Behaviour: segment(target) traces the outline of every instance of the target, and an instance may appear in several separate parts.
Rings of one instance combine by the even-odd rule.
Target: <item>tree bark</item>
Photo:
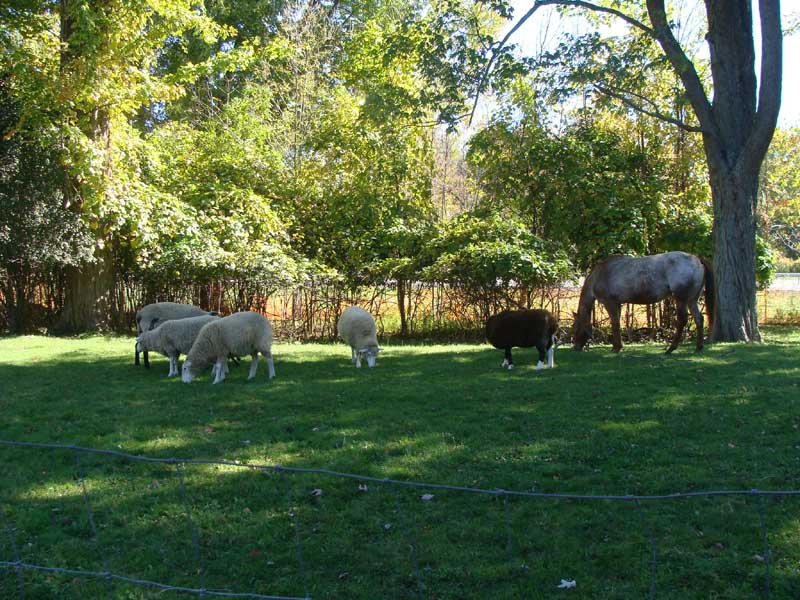
[[[53,334],[74,334],[108,329],[110,324],[110,311],[113,301],[111,296],[114,285],[113,258],[110,239],[105,239],[102,225],[98,230],[93,262],[84,263],[77,267],[69,266],[66,270],[64,305],[57,323],[50,329]],[[110,155],[111,135],[111,116],[107,107],[95,107],[77,116],[77,122],[82,123],[83,135],[96,144],[98,151],[104,154],[104,167],[103,174],[106,183],[111,180],[112,174]],[[72,68],[76,59],[82,55],[81,36],[75,36],[74,6],[72,0],[59,0],[61,50],[59,67],[63,77]],[[84,214],[85,191],[73,174],[65,171],[63,189],[65,205],[78,214]],[[105,190],[95,190],[95,194],[104,194]]]
[[[741,170],[727,170],[711,178],[714,217],[713,226],[713,260],[716,295],[715,313],[713,317],[713,328],[710,334],[711,341],[733,341],[760,342],[761,337],[758,325],[755,272],[755,246],[756,224],[754,211],[758,173],[746,173]]]
[[[759,171],[776,126],[781,97],[782,41],[779,0],[759,0],[762,49],[760,87],[756,81],[752,0],[705,1],[709,29],[707,33],[714,93],[710,102],[698,74],[670,29],[663,0],[647,0],[647,6],[655,37],[681,80],[701,127],[709,171],[713,205],[713,259],[717,299],[713,327],[709,338],[714,341],[761,341],[757,317],[755,265],[756,230],[755,221]]]
[[[71,335],[87,332],[106,331],[110,329],[110,309],[112,302],[111,296],[114,282],[112,251],[104,247],[96,249],[94,262],[88,262],[76,267],[67,267],[66,276],[65,302],[58,321],[49,332],[55,335]]]
[[[405,300],[406,286],[406,282],[401,276],[397,280],[397,294],[398,308],[400,316],[401,328],[400,335],[405,337],[408,333],[407,316]]]

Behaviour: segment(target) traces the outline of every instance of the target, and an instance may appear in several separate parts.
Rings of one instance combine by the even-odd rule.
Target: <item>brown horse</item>
[[[679,345],[690,309],[697,329],[696,351],[703,349],[703,317],[698,305],[699,294],[705,289],[705,297],[710,329],[715,302],[713,272],[708,262],[696,256],[682,252],[669,252],[656,255],[643,257],[613,256],[595,266],[588,275],[581,291],[578,311],[575,315],[574,334],[574,349],[581,351],[592,334],[591,315],[595,300],[599,301],[609,314],[612,326],[612,352],[619,352],[622,347],[620,328],[621,307],[623,303],[648,304],[658,302],[671,295],[675,299],[677,310],[677,327],[673,340],[665,353],[670,354]]]

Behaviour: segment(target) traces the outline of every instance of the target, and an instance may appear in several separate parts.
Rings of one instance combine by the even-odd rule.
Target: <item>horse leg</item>
[[[683,331],[688,319],[688,311],[686,302],[678,300],[676,309],[677,311],[677,322],[676,331],[672,342],[666,352],[666,354],[669,354],[677,348],[682,338]]]
[[[703,348],[704,340],[704,329],[703,331],[704,320],[696,299],[690,305],[691,313],[697,329],[696,346],[696,352],[700,352]]]
[[[510,370],[514,368],[512,356],[511,347],[510,346],[505,349],[505,360],[504,358],[503,366],[508,368]]]
[[[617,353],[621,351],[622,347],[620,326],[621,304],[614,304],[609,302],[603,304],[610,317],[612,328],[612,352]]]

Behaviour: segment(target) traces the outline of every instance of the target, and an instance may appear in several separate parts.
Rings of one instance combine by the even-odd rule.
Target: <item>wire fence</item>
[[[287,475],[313,475],[377,483],[395,489],[394,505],[409,552],[419,599],[424,599],[426,587],[418,558],[417,543],[401,505],[397,490],[402,487],[429,490],[443,490],[502,498],[505,527],[505,548],[509,563],[514,561],[513,531],[508,503],[510,497],[583,501],[609,501],[629,503],[635,507],[641,528],[649,545],[649,598],[656,598],[658,565],[658,543],[652,526],[647,520],[642,507],[643,503],[684,499],[740,496],[757,497],[758,504],[760,540],[763,546],[764,580],[762,594],[764,598],[770,598],[770,578],[771,556],[764,498],[800,496],[800,490],[713,490],[651,495],[616,494],[612,495],[553,493],[504,489],[492,489],[375,477],[326,469],[249,463],[220,459],[160,458],[59,443],[41,443],[0,440],[0,446],[34,449],[64,450],[74,452],[83,505],[90,525],[91,542],[103,557],[104,571],[98,571],[34,564],[22,560],[14,525],[7,515],[5,507],[0,507],[0,523],[13,555],[11,560],[0,560],[0,568],[15,571],[18,598],[26,598],[23,571],[31,571],[105,580],[110,598],[115,596],[114,581],[166,591],[180,592],[205,597],[250,598],[280,600],[310,600],[310,581],[303,555],[303,536]],[[198,530],[193,520],[191,506],[184,481],[183,469],[188,465],[218,465],[244,470],[278,473],[281,479],[292,519],[298,574],[304,590],[302,595],[292,596],[237,592],[206,588],[204,583],[206,570],[200,547]],[[111,572],[95,523],[93,505],[87,489],[85,475],[80,456],[89,454],[108,456],[128,461],[174,465],[179,485],[179,495],[190,534],[199,583],[198,587],[177,586]]]

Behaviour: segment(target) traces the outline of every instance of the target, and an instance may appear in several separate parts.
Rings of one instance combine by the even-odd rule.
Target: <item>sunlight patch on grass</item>
[[[661,427],[661,422],[654,420],[645,420],[647,421],[633,422],[609,421],[599,424],[598,428],[603,431],[614,432],[632,433],[641,432]]]

